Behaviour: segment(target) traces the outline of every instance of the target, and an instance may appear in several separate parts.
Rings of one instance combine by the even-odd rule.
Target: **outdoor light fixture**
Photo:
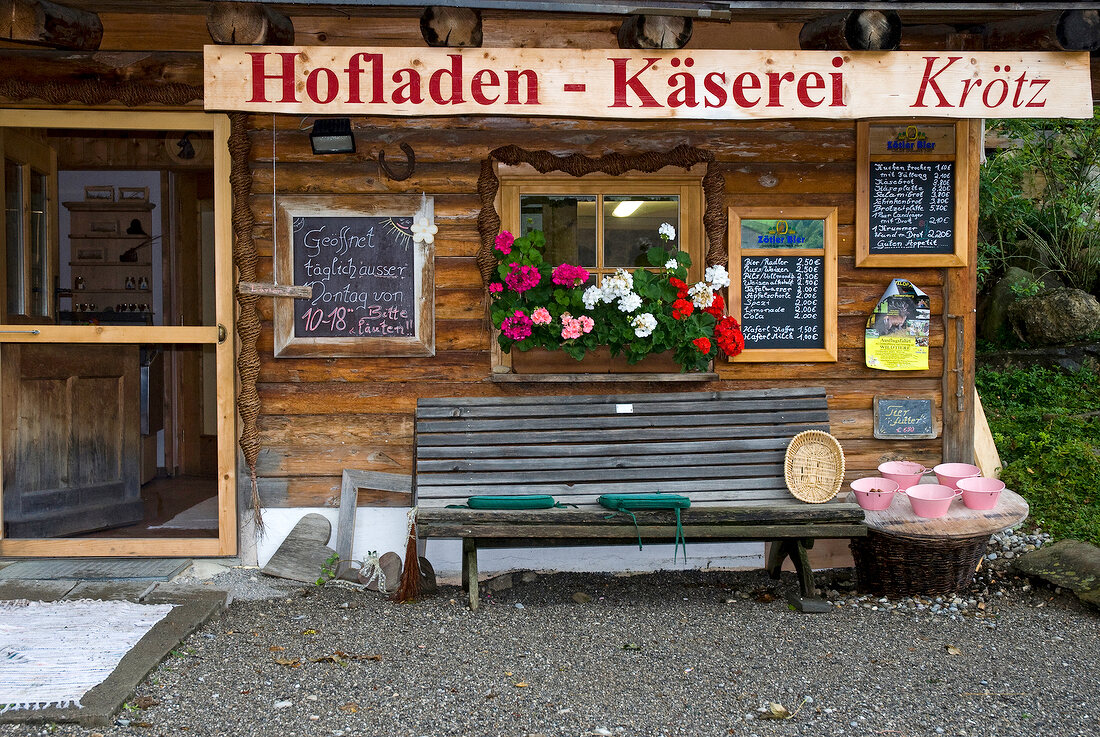
[[[310,141],[313,154],[355,153],[356,149],[349,118],[323,118],[315,120],[310,133]]]
[[[625,201],[621,201],[613,210],[611,214],[615,217],[627,217],[633,214],[643,203],[642,201],[633,201],[627,200]]]

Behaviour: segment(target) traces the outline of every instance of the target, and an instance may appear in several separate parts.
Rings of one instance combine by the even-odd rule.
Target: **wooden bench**
[[[693,504],[681,514],[686,542],[773,541],[766,569],[775,579],[786,556],[792,558],[801,588],[796,604],[801,610],[821,610],[806,552],[817,538],[848,538],[866,535],[863,511],[855,504],[835,500],[822,504],[803,503],[789,494],[784,477],[784,454],[792,437],[805,429],[829,430],[825,391],[819,387],[744,391],[494,398],[440,398],[418,400],[415,430],[414,502],[418,507],[417,526],[419,537],[463,540],[463,580],[472,609],[478,608],[478,548],[609,545],[642,542],[672,545],[676,519],[670,510],[637,512],[637,522],[598,506],[597,497],[604,493],[663,492],[687,495]],[[515,495],[549,494],[578,508],[537,510],[478,510],[455,507],[474,495]]]

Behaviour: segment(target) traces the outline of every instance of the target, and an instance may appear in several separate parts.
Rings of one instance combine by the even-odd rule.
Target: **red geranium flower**
[[[730,315],[720,319],[715,328],[715,339],[720,350],[726,355],[731,357],[739,354],[744,348],[744,337],[738,321]]]
[[[669,284],[677,289],[678,297],[680,299],[687,299],[689,286],[683,281],[675,277],[669,277]]]
[[[710,306],[704,309],[703,311],[712,315],[717,318],[722,318],[725,309],[725,305],[722,296],[718,294],[714,294],[713,300]]]
[[[692,314],[694,307],[693,303],[682,298],[676,300],[671,304],[673,317],[677,320],[679,320]]]
[[[702,354],[709,354],[711,347],[711,343],[709,339],[705,337],[701,337],[691,341]]]

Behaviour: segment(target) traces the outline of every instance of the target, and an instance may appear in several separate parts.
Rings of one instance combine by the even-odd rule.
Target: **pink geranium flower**
[[[584,283],[588,279],[590,275],[588,271],[582,267],[563,263],[554,269],[552,273],[552,279],[553,283],[563,286],[570,287],[575,287]]]
[[[512,246],[514,242],[514,236],[508,231],[503,231],[497,235],[495,241],[495,247],[502,255],[506,255],[510,254]]]
[[[552,317],[548,310],[544,307],[540,307],[531,312],[531,319],[534,324],[539,325],[544,325],[548,324],[552,321]]]
[[[504,286],[502,283],[496,282],[491,282],[488,286],[488,291],[493,294],[498,294],[503,292]]]
[[[507,318],[502,322],[501,329],[505,336],[512,340],[519,341],[523,340],[531,335],[533,323],[531,319],[520,310],[516,310],[513,316]]]
[[[517,293],[522,293],[538,285],[540,279],[540,275],[536,267],[527,265],[520,265],[513,263],[510,264],[511,270],[504,280],[506,285],[513,291]]]

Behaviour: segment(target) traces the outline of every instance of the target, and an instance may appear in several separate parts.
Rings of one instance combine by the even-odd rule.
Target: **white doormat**
[[[15,709],[40,709],[54,707],[81,707],[80,699],[91,689],[105,680],[125,655],[150,629],[173,609],[171,604],[145,605],[124,601],[103,601],[81,600],[53,602],[30,602],[23,600],[0,601],[0,713]]]

